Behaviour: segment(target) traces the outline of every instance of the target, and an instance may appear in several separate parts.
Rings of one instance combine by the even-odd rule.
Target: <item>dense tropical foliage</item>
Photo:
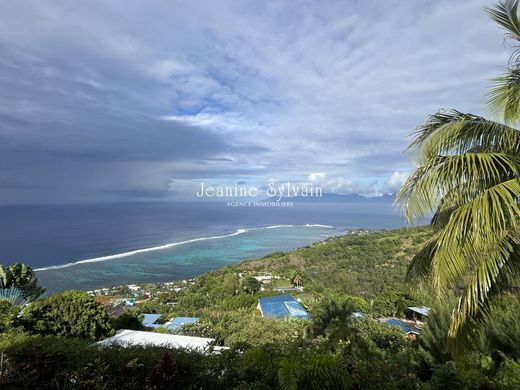
[[[463,341],[472,334],[472,329],[484,320],[493,299],[516,283],[520,269],[520,131],[512,127],[520,117],[520,56],[520,21],[518,17],[518,1],[505,0],[486,11],[505,30],[514,50],[505,74],[496,79],[489,95],[489,106],[499,121],[494,121],[475,115],[454,110],[441,111],[431,116],[426,123],[418,127],[409,148],[416,153],[418,167],[407,180],[398,194],[397,203],[403,207],[406,217],[412,221],[431,212],[434,214],[431,223],[434,232],[422,249],[414,258],[408,270],[408,278],[428,279],[439,293],[455,287],[464,287],[448,333],[451,348],[461,345],[455,341]]]
[[[78,291],[70,291],[42,300],[36,301],[24,309],[20,318],[21,323],[28,332],[43,335],[51,335],[64,336],[94,340],[108,336],[112,334],[112,327],[110,323],[110,317],[105,309],[95,302],[94,298],[86,293]]]
[[[41,296],[46,290],[38,285],[38,280],[33,270],[25,264],[15,263],[5,268],[0,265],[0,300],[6,300],[12,303],[20,305],[28,301],[34,300]]]
[[[462,356],[452,359],[445,348],[451,312],[456,303],[455,293],[438,302],[427,288],[406,283],[403,278],[407,265],[431,233],[428,229],[420,228],[347,235],[285,253],[278,253],[204,274],[187,283],[179,283],[187,287],[180,290],[161,284],[145,286],[149,298],[127,311],[109,318],[108,307],[82,292],[67,292],[30,303],[24,308],[0,301],[0,352],[5,354],[1,379],[3,388],[95,388],[118,389],[191,388],[240,389],[341,389],[345,388],[358,389],[477,388],[511,389],[520,379],[520,355],[517,346],[520,342],[520,327],[516,321],[520,306],[519,298],[511,293],[492,309],[493,320],[486,328],[479,330],[475,343]],[[96,347],[93,342],[120,329],[141,329],[140,313],[155,312],[162,314],[162,322],[176,316],[198,316],[200,321],[177,329],[178,334],[215,338],[215,344],[230,347],[216,355],[154,347]],[[262,318],[256,307],[258,297],[280,293],[272,290],[280,286],[292,287],[295,274],[299,274],[305,290],[292,292],[311,314],[310,320]],[[418,340],[408,340],[400,329],[380,323],[377,318],[396,314],[402,317],[404,306],[424,304],[433,307],[433,313]],[[255,291],[244,289],[252,275],[279,275]],[[114,289],[122,298],[131,293],[126,286]],[[351,313],[360,311],[366,315],[363,319],[354,319]],[[350,279],[349,291],[338,281]]]

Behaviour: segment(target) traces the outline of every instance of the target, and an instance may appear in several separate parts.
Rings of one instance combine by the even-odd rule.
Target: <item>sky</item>
[[[227,1],[88,1],[2,0],[0,8],[0,204],[67,203],[192,199],[201,182],[211,185],[239,185],[261,187],[270,182],[313,183],[328,192],[373,196],[394,192],[413,169],[412,157],[404,152],[413,129],[438,110],[451,108],[483,115],[488,80],[499,74],[507,63],[508,53],[502,33],[482,10],[491,2],[478,0],[451,0]]]

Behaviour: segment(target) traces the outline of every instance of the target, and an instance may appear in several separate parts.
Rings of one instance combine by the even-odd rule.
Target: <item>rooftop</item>
[[[163,346],[176,349],[187,349],[202,352],[206,351],[214,340],[215,339],[187,336],[174,335],[168,334],[142,331],[126,330],[123,329],[118,331],[115,335],[104,340],[95,343],[100,346],[109,346],[114,344],[118,344],[124,346],[132,346],[136,345],[147,346]],[[217,347],[216,347],[216,349],[222,349]]]
[[[172,330],[176,330],[182,326],[188,324],[196,323],[199,319],[198,317],[176,317],[170,322],[164,325],[169,329]]]
[[[264,317],[272,317],[281,318],[289,316],[300,319],[308,319],[309,315],[303,307],[292,295],[284,294],[285,295],[280,295],[262,298],[259,298],[258,308]]]
[[[384,323],[385,323],[391,326],[399,327],[403,332],[407,334],[411,333],[418,334],[420,333],[419,330],[413,327],[408,325],[397,319],[393,318],[384,321]]]
[[[412,311],[418,313],[423,316],[428,316],[430,311],[430,308],[426,307],[422,306],[424,307],[407,307],[407,309]]]
[[[155,323],[161,316],[160,314],[146,313],[148,314],[144,314],[144,317],[142,321],[143,326],[151,328],[155,328],[160,327],[160,325]]]

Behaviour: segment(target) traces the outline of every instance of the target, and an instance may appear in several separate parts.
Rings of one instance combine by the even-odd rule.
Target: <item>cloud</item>
[[[0,3],[0,166],[11,175],[24,178],[34,188],[0,189],[0,202],[52,202],[130,199],[168,187],[171,179],[241,181],[261,185],[272,176],[281,181],[306,181],[308,172],[326,172],[326,184],[335,191],[368,193],[395,189],[393,174],[411,170],[404,152],[411,130],[439,108],[450,107],[481,114],[487,80],[499,73],[509,57],[502,44],[502,34],[482,11],[488,0],[434,1],[329,1],[325,3],[288,1],[244,3],[232,0],[220,2],[217,8],[212,1],[180,2],[173,7],[157,0],[130,6],[123,0],[74,3],[63,1],[34,0],[27,2],[6,1]]]
[[[324,173],[311,173],[308,177],[309,181],[314,185],[319,186],[327,193],[348,194],[375,195],[376,191],[375,187],[377,182],[375,180],[367,183],[354,182],[351,180],[341,177],[329,177]]]
[[[402,185],[406,180],[408,176],[407,174],[398,172],[395,172],[386,180],[381,189],[381,192],[387,194],[393,194],[397,192]]]
[[[308,179],[308,180],[314,184],[315,184],[319,185],[324,183],[326,179],[326,174],[322,172],[315,172],[317,173],[313,173],[309,174]]]

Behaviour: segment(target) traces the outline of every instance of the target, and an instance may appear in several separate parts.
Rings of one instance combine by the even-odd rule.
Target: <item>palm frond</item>
[[[511,286],[512,282],[517,281],[520,274],[520,232],[514,231],[506,234],[502,241],[498,244],[493,253],[488,253],[475,269],[471,276],[466,288],[459,300],[458,306],[454,311],[448,334],[448,347],[453,353],[457,354],[478,335],[478,329],[482,326],[488,317],[493,304],[493,300]]]
[[[499,116],[500,121],[491,121],[479,116],[452,110],[442,111],[430,116],[425,123],[416,128],[409,149],[417,153],[418,167],[409,177],[398,192],[395,204],[401,208],[408,222],[414,222],[429,213],[434,213],[431,222],[434,234],[410,264],[407,275],[408,279],[419,278],[430,280],[439,292],[447,288],[467,284],[454,313],[449,334],[451,344],[455,345],[475,332],[489,306],[491,297],[499,295],[520,272],[520,131],[510,126],[520,119],[520,19],[518,15],[519,0],[502,0],[495,7],[485,9],[489,14],[506,32],[506,37],[514,44],[509,66],[504,75],[497,78],[488,96],[488,107]]]
[[[26,303],[27,302],[21,290],[20,290],[15,287],[11,287],[7,288],[1,288],[0,291],[0,301],[6,301],[14,305],[20,306]]]
[[[453,213],[461,206],[471,201],[482,193],[482,188],[469,181],[449,191],[440,201],[431,221],[431,225],[435,231],[438,231],[447,225]],[[493,183],[489,183],[489,188],[490,188],[504,182],[513,181],[510,183],[506,184],[504,190],[510,188],[514,190],[516,185],[515,182],[518,179],[514,178],[504,177],[499,182]]]
[[[437,246],[438,233],[436,233],[426,242],[420,250],[413,258],[408,268],[406,275],[406,280],[411,281],[428,279],[431,275],[432,267],[432,261],[435,256],[436,244]]]
[[[499,24],[506,32],[506,37],[520,43],[520,21],[518,17],[518,0],[503,0],[493,7],[485,7],[485,10],[495,22]]]
[[[436,287],[451,285],[461,278],[469,265],[482,264],[492,254],[507,232],[516,230],[519,226],[520,210],[517,197],[520,192],[520,179],[512,179],[487,189],[470,201],[460,206],[452,213],[446,226],[439,232],[436,240],[435,251],[431,263],[432,281]]]
[[[440,156],[418,168],[415,172],[410,175],[397,194],[395,204],[402,209],[406,218],[410,222],[416,221],[428,213],[435,211],[445,195],[462,186],[471,187],[476,191],[481,191],[500,181],[507,177],[520,177],[520,157],[501,153],[466,153],[461,155],[445,156]]]
[[[492,121],[476,115],[460,112],[456,110],[447,110],[431,115],[427,121],[415,129],[409,149],[419,151],[419,159],[421,163],[427,162],[441,155],[460,154],[481,149],[485,147],[485,151],[509,154],[518,152],[520,145],[520,131],[501,123]]]
[[[487,108],[493,113],[504,120],[507,124],[514,124],[519,120],[520,116],[520,68],[513,68],[511,69],[507,69],[504,74],[492,80],[494,85],[487,93],[488,102],[487,103]]]

